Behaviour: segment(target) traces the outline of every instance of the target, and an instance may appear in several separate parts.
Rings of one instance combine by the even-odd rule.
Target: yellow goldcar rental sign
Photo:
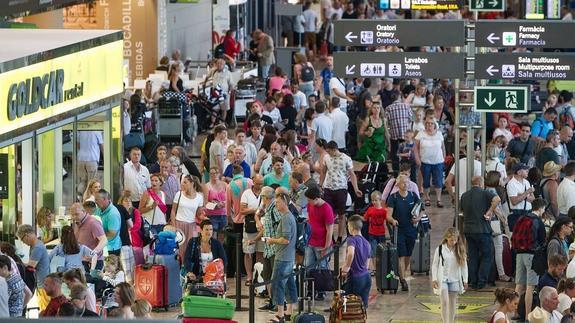
[[[123,45],[121,40],[38,63],[0,74],[0,135],[7,133],[25,126],[39,122],[58,115],[115,95],[123,91]]]

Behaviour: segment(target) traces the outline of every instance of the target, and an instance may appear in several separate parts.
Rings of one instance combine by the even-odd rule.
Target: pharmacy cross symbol
[[[514,38],[512,35],[508,35],[505,40],[510,43],[513,42]]]

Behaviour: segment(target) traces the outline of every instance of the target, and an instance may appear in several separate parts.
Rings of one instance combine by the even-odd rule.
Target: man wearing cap
[[[559,185],[557,192],[557,202],[559,210],[560,215],[567,215],[570,207],[575,205],[575,162],[570,160],[565,166],[563,170],[565,174],[565,176]]]
[[[559,299],[557,291],[555,288],[546,286],[542,288],[539,292],[539,296],[541,305],[541,309],[545,311],[546,320],[542,321],[537,320],[537,318],[531,315],[533,312],[537,311],[537,308],[528,316],[529,322],[539,322],[556,323],[560,323],[563,316],[557,309],[559,303]]]
[[[348,177],[352,184],[354,190],[357,196],[361,198],[362,194],[358,187],[356,175],[355,175],[351,158],[338,150],[338,144],[334,141],[327,142],[326,149],[328,154],[325,158],[324,163],[320,171],[320,185],[323,189],[324,200],[330,204],[337,216],[339,236],[340,242],[346,233],[346,225],[345,216],[348,182]]]
[[[506,187],[509,203],[510,213],[508,217],[508,223],[510,231],[512,232],[516,221],[520,216],[528,214],[532,208],[531,203],[535,198],[533,194],[534,189],[527,179],[529,167],[521,162],[512,167],[513,175]]]

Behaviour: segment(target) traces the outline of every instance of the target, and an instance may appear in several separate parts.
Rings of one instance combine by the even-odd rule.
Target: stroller
[[[194,113],[197,119],[197,129],[198,133],[202,133],[212,128],[216,122],[226,122],[222,118],[219,110],[220,108],[220,104],[225,101],[225,96],[220,86],[219,85],[207,89],[205,86],[201,92],[197,95],[190,92],[188,95]]]

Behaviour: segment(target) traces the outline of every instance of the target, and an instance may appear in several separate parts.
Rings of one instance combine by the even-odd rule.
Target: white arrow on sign
[[[487,73],[491,76],[493,76],[495,72],[499,72],[499,69],[495,69],[493,65],[490,65],[486,70]]]
[[[490,107],[494,104],[495,104],[496,100],[495,98],[492,98],[492,94],[493,93],[489,92],[488,98],[484,98],[485,103]]]
[[[356,65],[346,65],[346,74],[348,75],[352,75],[354,74],[354,70]]]
[[[496,8],[498,4],[498,1],[496,0],[493,0],[489,1],[489,4],[494,8]]]
[[[348,42],[352,43],[353,41],[351,40],[356,39],[359,37],[357,35],[353,35],[353,33],[352,32],[348,32],[345,37]]]
[[[487,39],[491,44],[495,44],[495,40],[499,40],[501,38],[494,35],[496,34],[492,33],[487,36]]]

